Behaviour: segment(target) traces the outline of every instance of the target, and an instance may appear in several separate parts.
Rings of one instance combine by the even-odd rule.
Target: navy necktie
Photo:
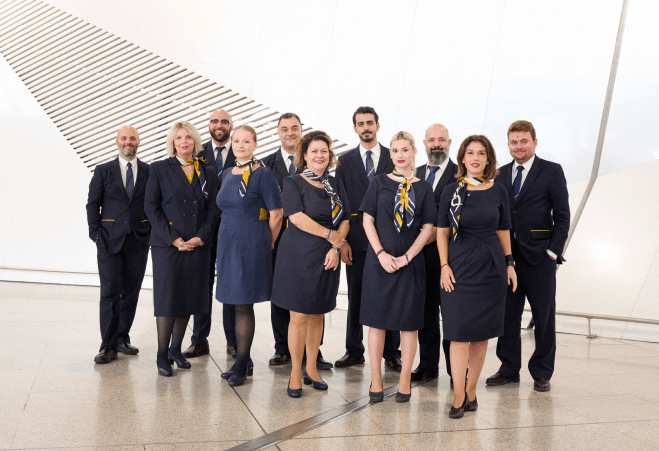
[[[517,174],[513,182],[513,190],[514,200],[515,198],[516,200],[519,195],[521,187],[522,178],[522,174],[524,169],[525,168],[521,165],[517,167]]]
[[[369,180],[369,183],[373,179],[375,175],[375,171],[374,164],[372,157],[372,150],[371,152],[370,150],[366,152],[366,168],[367,176]]]
[[[216,147],[217,152],[216,163],[218,170],[218,175],[223,169],[223,164],[222,151],[227,147],[223,146],[220,146],[222,147]]]
[[[289,155],[288,158],[290,160],[289,169],[289,175],[292,176],[296,174],[296,168],[294,164],[294,157],[293,155]]]
[[[130,201],[132,199],[134,192],[134,180],[132,166],[130,162],[127,163],[126,176],[126,192]]]
[[[426,180],[430,185],[430,186],[434,188],[433,186],[435,179],[436,174],[439,169],[439,166],[428,166],[429,171],[430,171],[428,176]]]

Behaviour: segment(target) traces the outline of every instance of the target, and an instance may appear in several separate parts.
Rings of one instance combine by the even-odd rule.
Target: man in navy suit
[[[498,338],[497,355],[501,362],[500,370],[485,381],[487,385],[495,386],[519,381],[521,365],[521,341],[520,337],[521,321],[526,297],[530,305],[535,323],[535,350],[528,363],[530,373],[534,380],[534,390],[543,392],[550,390],[550,381],[554,368],[556,345],[555,318],[556,265],[563,262],[562,254],[570,226],[570,214],[566,181],[561,165],[540,158],[535,155],[537,142],[535,129],[530,122],[521,120],[513,123],[508,130],[508,146],[514,161],[501,167],[496,180],[508,189],[512,224],[511,235],[512,255],[515,261],[518,280],[517,290],[513,292],[510,285],[507,293],[503,336]]]
[[[380,127],[378,115],[372,107],[359,107],[353,115],[353,128],[361,143],[354,149],[340,156],[335,176],[343,182],[350,203],[354,211],[358,211],[371,180],[377,175],[391,173],[394,169],[394,164],[390,157],[389,150],[377,141],[377,133]],[[346,354],[334,363],[337,368],[350,366],[364,363],[363,327],[360,322],[362,280],[368,242],[363,226],[363,213],[352,213],[349,233],[342,249],[341,258],[347,266],[348,300],[349,298],[346,338]],[[400,331],[387,331],[383,356],[387,368],[400,372],[402,363],[400,357]]]
[[[424,313],[424,328],[418,331],[418,336],[420,348],[420,364],[412,373],[412,380],[418,381],[422,380],[426,381],[438,378],[440,355],[440,341],[443,347],[448,374],[451,375],[450,364],[450,342],[446,340],[441,341],[441,334],[439,316],[441,303],[439,278],[441,271],[441,266],[437,244],[435,231],[431,235],[423,249],[426,271],[426,295]],[[457,165],[449,157],[449,153],[451,142],[448,131],[444,125],[438,124],[433,124],[426,130],[424,144],[428,158],[428,164],[417,167],[416,176],[432,185],[436,203],[438,207],[442,191],[447,185],[456,182]]]
[[[283,187],[283,180],[288,176],[295,175],[298,171],[294,164],[294,154],[302,133],[303,129],[299,116],[294,113],[285,113],[280,116],[277,129],[281,145],[279,149],[262,160],[263,164],[273,172],[282,191]],[[275,353],[269,361],[269,365],[274,366],[283,365],[290,361],[290,352],[288,346],[288,328],[290,320],[290,312],[271,303],[271,320],[275,342]],[[278,248],[281,237],[286,227],[287,218],[284,218],[280,232],[273,249],[273,267],[274,267]],[[331,369],[333,364],[324,360],[319,349],[317,360],[317,369]]]
[[[93,358],[96,363],[105,364],[117,359],[117,351],[130,355],[136,355],[140,349],[131,345],[129,333],[133,322],[147,262],[149,249],[150,225],[144,210],[144,196],[150,168],[136,157],[139,144],[138,130],[128,125],[119,129],[116,142],[120,154],[117,158],[96,167],[89,187],[88,201],[86,205],[90,239],[96,244],[101,293],[100,302],[100,327],[102,340],[99,353]]]
[[[208,164],[216,169],[218,175],[225,169],[235,166],[235,157],[231,149],[230,136],[233,128],[231,116],[224,110],[217,110],[210,114],[209,123],[209,132],[211,136],[211,140],[205,143],[202,150],[198,156],[204,159]],[[187,359],[209,354],[208,336],[210,335],[212,314],[210,309],[208,314],[194,315],[193,330],[190,347],[183,353]],[[227,354],[236,358],[235,311],[235,306],[223,303],[223,323],[227,346]],[[214,300],[213,289],[216,271],[217,239],[219,228],[219,223],[212,233],[211,252],[211,267],[209,285],[211,309]],[[221,280],[217,282],[221,287]]]

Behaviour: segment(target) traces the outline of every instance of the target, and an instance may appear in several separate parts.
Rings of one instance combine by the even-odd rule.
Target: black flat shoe
[[[463,403],[461,407],[457,408],[456,408],[452,406],[449,412],[449,418],[454,419],[458,419],[463,417],[464,415],[465,407],[468,401],[468,396],[465,391],[465,398]]]
[[[304,385],[312,385],[314,389],[319,390],[327,390],[328,388],[328,384],[321,380],[320,382],[314,381],[308,374],[306,369],[304,369],[302,373]]]
[[[205,355],[209,355],[209,347],[208,343],[203,345],[192,345],[182,354],[186,358],[194,358]]]
[[[316,366],[317,370],[328,370],[333,368],[334,366],[331,362],[327,361],[320,355],[318,355],[316,362]]]
[[[233,375],[234,373],[233,365],[227,372],[221,373],[221,378],[229,380]],[[247,369],[246,376],[252,376],[253,374],[253,367],[254,367],[252,359],[250,359],[247,364]]]
[[[546,379],[542,378],[540,378],[534,380],[534,390],[537,391],[542,392],[546,392],[550,390],[550,381]]]
[[[401,372],[402,366],[402,361],[400,358],[396,357],[396,358],[385,360],[385,368],[387,368],[397,372]]]
[[[290,360],[290,356],[289,356],[285,354],[278,354],[276,353],[269,361],[269,365],[272,366],[280,366],[286,364],[291,361]]]
[[[427,371],[420,367],[418,367],[412,371],[411,376],[411,381],[422,381],[426,382],[438,378],[438,371]]]
[[[126,355],[136,355],[139,353],[139,349],[137,347],[133,346],[129,343],[124,343],[117,346],[117,351],[122,353]]]
[[[464,409],[465,412],[473,412],[477,410],[478,408],[478,404],[476,396],[473,401],[469,401],[465,404]],[[468,395],[466,397],[468,400]]]
[[[168,352],[168,356],[170,364],[176,363],[177,367],[183,369],[190,369],[191,365],[189,361],[188,361],[184,358],[177,358],[172,355],[171,352]]]
[[[117,352],[111,347],[109,346],[102,349],[94,358],[94,362],[98,364],[105,364],[109,363],[113,360],[117,360]]]
[[[501,374],[497,372],[492,376],[486,379],[486,385],[491,386],[497,386],[504,385],[510,383],[515,383],[520,381],[519,376],[513,377],[508,377]]]
[[[337,360],[334,364],[336,368],[343,368],[365,363],[365,360],[363,356],[359,358],[352,357],[350,354],[346,353],[344,356]]]
[[[378,402],[382,402],[384,399],[384,395],[383,391],[376,392],[372,392],[370,389],[372,386],[372,382],[369,388],[369,395],[370,401],[375,403]]]
[[[287,389],[287,393],[289,397],[294,398],[300,398],[302,395],[302,388],[296,389],[291,389],[290,386],[290,377]]]

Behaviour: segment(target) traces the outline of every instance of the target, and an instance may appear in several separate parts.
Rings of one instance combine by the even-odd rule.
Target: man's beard
[[[362,141],[367,143],[372,142],[375,138],[375,134],[369,132],[370,136],[368,137],[364,136],[367,134],[365,133],[363,133],[360,137]]]
[[[429,150],[427,150],[428,160],[432,165],[440,165],[448,158],[448,154],[449,148],[442,149],[438,147],[434,147]],[[441,153],[437,153],[436,151],[441,151]]]
[[[126,146],[125,145],[123,146],[118,146],[118,149],[121,155],[126,158],[131,158],[135,156],[138,148],[138,146],[136,146],[133,148],[131,153],[126,152],[125,149]]]
[[[223,142],[227,140],[229,136],[229,131],[218,130],[218,132],[209,131],[211,136],[215,141],[219,143]]]

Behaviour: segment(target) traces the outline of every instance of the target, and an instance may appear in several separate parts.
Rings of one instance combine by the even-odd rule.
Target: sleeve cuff
[[[546,251],[548,255],[552,257],[552,258],[556,260],[557,259],[557,255],[553,252],[551,250],[547,249]]]

